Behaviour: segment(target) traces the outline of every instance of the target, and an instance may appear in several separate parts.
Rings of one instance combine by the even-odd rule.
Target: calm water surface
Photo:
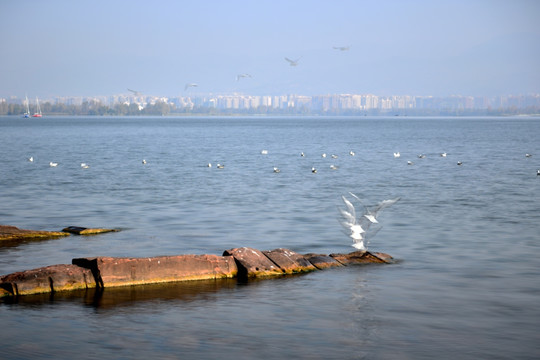
[[[337,222],[340,196],[353,191],[369,203],[400,196],[402,200],[379,216],[383,227],[370,244],[370,250],[387,252],[400,261],[388,266],[356,266],[243,284],[232,281],[110,289],[101,294],[89,292],[23,297],[18,302],[0,301],[2,359],[52,358],[57,359],[211,358],[402,359],[508,359],[537,359],[540,355],[540,180],[540,118],[263,118],[121,118],[45,117],[39,120],[0,116],[0,223],[33,229],[58,230],[69,225],[118,228],[123,231],[89,237],[73,237],[0,246],[0,274],[69,262],[76,256],[146,256],[188,254],[220,254],[226,249],[245,245],[263,250],[285,247],[298,252],[348,252],[354,250]],[[58,167],[49,167],[49,161],[59,162]],[[81,169],[82,161],[91,168]],[[273,174],[274,165],[282,170]]]

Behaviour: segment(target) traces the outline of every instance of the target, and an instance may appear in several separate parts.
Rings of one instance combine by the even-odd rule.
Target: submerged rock
[[[115,232],[119,231],[115,229],[95,228],[89,228],[74,226],[70,226],[65,228],[61,231],[68,233],[79,235],[89,235],[105,233],[110,232]]]
[[[0,225],[0,241],[14,241],[34,239],[47,239],[59,237],[67,236],[70,235],[64,232],[46,231],[38,231],[34,230],[20,229],[14,226],[4,225]]]
[[[70,290],[91,288],[97,285],[90,270],[78,266],[61,264],[63,265],[54,265],[36,269],[13,273],[0,278],[0,287],[9,294],[14,295],[22,295]]]
[[[284,271],[282,270],[259,250],[247,247],[240,248],[235,248],[224,251],[223,256],[232,256],[236,262],[238,269],[238,276],[242,278],[261,277],[270,276],[283,275]]]
[[[247,247],[225,250],[223,255],[185,255],[136,258],[94,257],[73,259],[71,265],[55,265],[11,274],[0,277],[0,296],[14,296],[93,288],[101,289],[105,288],[149,284],[180,282],[195,280],[213,280],[237,278],[243,281],[254,278],[275,277],[355,264],[378,263],[391,263],[392,257],[387,254],[358,251],[347,254],[310,254],[302,255],[290,250],[281,248],[268,251],[261,251]]]

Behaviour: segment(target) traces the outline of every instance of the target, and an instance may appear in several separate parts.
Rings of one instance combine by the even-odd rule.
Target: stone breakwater
[[[365,251],[358,251],[346,254],[332,254],[328,255],[316,254],[299,254],[291,250],[281,248],[268,251],[261,251],[247,247],[228,249],[221,255],[190,255],[162,256],[146,258],[108,257],[74,258],[71,264],[54,265],[0,276],[0,296],[17,296],[42,293],[50,293],[80,289],[101,288],[187,281],[235,278],[244,281],[251,278],[266,278],[307,272],[355,264],[380,263],[390,263],[394,260],[390,255],[382,253],[372,253]]]

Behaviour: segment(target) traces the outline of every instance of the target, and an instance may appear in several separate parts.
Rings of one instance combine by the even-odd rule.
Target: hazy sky
[[[206,0],[176,1],[154,0],[0,0],[0,96],[88,96],[127,93],[127,87],[151,95],[174,96],[196,93],[294,94],[309,95],[344,93],[387,95],[494,95],[540,93],[540,1],[534,0],[350,0],[282,0]],[[290,66],[283,57],[300,60],[297,67]],[[236,76],[244,72],[253,76],[236,81]],[[348,51],[335,50],[333,46],[351,46]],[[198,87],[184,90],[186,83],[197,83]]]

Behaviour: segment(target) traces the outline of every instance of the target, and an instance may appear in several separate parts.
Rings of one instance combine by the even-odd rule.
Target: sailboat
[[[30,116],[29,101],[27,95],[26,98],[25,102],[26,108],[26,110],[24,114],[25,119],[26,118],[29,118]]]
[[[38,98],[36,96],[37,111],[31,116],[36,117],[42,117],[42,115],[40,107]]]

